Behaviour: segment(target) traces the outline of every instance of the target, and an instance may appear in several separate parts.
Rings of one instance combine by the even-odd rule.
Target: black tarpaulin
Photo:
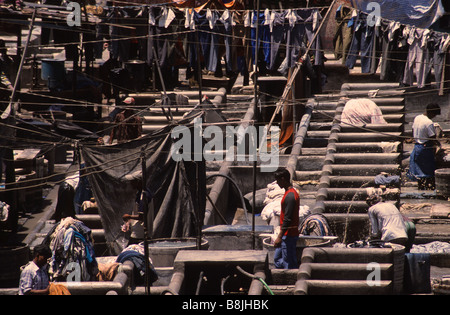
[[[97,201],[107,243],[112,254],[118,255],[125,245],[121,228],[123,224],[122,215],[131,213],[134,207],[137,191],[133,190],[132,184],[125,179],[126,175],[142,170],[141,151],[145,152],[147,182],[146,187],[154,196],[153,200],[155,212],[152,238],[170,238],[193,237],[198,235],[198,223],[203,221],[205,189],[205,170],[203,162],[177,162],[172,159],[170,152],[173,141],[171,134],[172,127],[169,126],[154,133],[132,141],[112,146],[81,146],[82,156],[85,162],[94,197]]]

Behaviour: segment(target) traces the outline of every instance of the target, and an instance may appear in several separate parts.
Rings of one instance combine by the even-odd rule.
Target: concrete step
[[[313,112],[312,117],[313,121],[315,119],[326,119],[330,121],[331,121],[334,119],[336,112],[336,110],[328,110],[314,109]]]
[[[310,264],[311,270],[311,279],[318,280],[366,280],[368,275],[367,264],[365,263],[349,263],[343,264],[321,263],[319,264]],[[380,274],[381,280],[388,280],[392,275],[393,269],[393,265],[388,263],[379,264],[380,270]]]
[[[295,294],[322,295],[329,295],[333,294],[346,295],[383,295],[392,294],[392,281],[386,280],[380,281],[379,285],[373,286],[369,286],[367,280],[299,280],[300,284],[296,284]]]
[[[311,131],[326,130],[330,130],[333,124],[330,120],[330,122],[316,122],[312,121],[314,122],[310,122],[309,127],[308,129]]]
[[[338,102],[334,101],[319,101],[321,102],[317,102],[315,109],[320,110],[336,110],[337,106],[338,106]]]
[[[309,181],[309,180],[313,181],[317,181],[320,179],[322,172],[323,171],[318,170],[316,171],[297,171],[295,172],[297,181]]]
[[[320,131],[307,131],[307,137],[314,138],[328,138],[330,134],[330,130],[322,130]]]
[[[352,164],[338,165],[334,164],[329,166],[332,172],[332,175],[337,176],[375,176],[383,172],[394,175],[395,174],[400,175],[401,170],[398,164],[363,164],[365,165],[359,164]]]
[[[384,115],[385,114],[404,114],[405,112],[405,106],[403,105],[378,105],[378,107]],[[342,113],[344,107],[340,107],[336,109],[337,114],[338,113]]]
[[[359,153],[357,154],[366,153],[383,153],[383,144],[379,142],[360,142],[352,143],[354,142],[350,142],[348,143],[337,143],[334,145],[337,153]]]
[[[334,188],[340,188],[345,187],[350,188],[371,187],[375,187],[374,176],[337,176],[333,175],[335,176],[331,176],[327,179],[328,178],[322,178],[321,181],[328,182],[329,180],[329,187]]]
[[[335,200],[327,201],[322,201],[323,207],[323,213],[339,213],[362,214],[366,214],[369,207],[366,201],[354,201],[350,200],[344,201],[333,201]],[[399,206],[399,202],[390,201],[397,206]]]
[[[357,153],[334,153],[333,156],[335,164],[391,164],[400,164],[401,153],[363,153],[365,154]]]
[[[362,213],[360,214],[366,213],[369,207],[365,201],[323,201],[324,207],[324,213]]]
[[[389,132],[402,132],[403,130],[404,125],[401,123],[378,124],[369,124],[362,126],[354,126],[343,123],[342,125],[341,123],[341,132],[378,132],[382,133]]]
[[[399,83],[379,82],[372,82],[370,83],[347,83],[342,85],[341,90],[342,91],[367,91],[380,89],[381,90],[393,90],[401,88]]]
[[[405,119],[405,114],[384,114],[383,117],[387,123],[404,123]],[[339,121],[341,120],[341,116],[340,114],[336,114],[335,118]]]
[[[82,221],[85,225],[91,229],[101,229],[103,228],[101,220],[101,216],[98,214],[77,214],[76,217],[78,220]]]
[[[405,90],[379,90],[377,94],[376,98],[374,98],[374,102],[377,98],[390,97],[401,97],[405,92]],[[371,91],[373,90],[354,90],[352,91],[343,91],[343,93],[345,93],[347,97],[352,98],[362,97],[365,98],[369,97],[369,93],[373,92]]]
[[[393,141],[402,141],[402,133],[398,132],[391,132],[380,134],[382,133],[357,133],[350,132],[346,133],[339,133],[337,136],[339,142],[360,142]]]
[[[346,200],[365,201],[368,195],[366,188],[350,188],[347,187],[343,188],[324,188],[319,190],[317,194],[317,198],[324,198],[322,199],[330,201],[334,200],[339,201]],[[395,188],[391,189],[391,193],[386,195],[387,200],[397,200],[400,196],[400,189]]]

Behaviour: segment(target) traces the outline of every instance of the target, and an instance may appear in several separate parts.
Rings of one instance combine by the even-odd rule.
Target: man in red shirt
[[[281,168],[275,172],[275,178],[279,186],[285,189],[285,193],[281,202],[280,225],[280,231],[274,243],[275,250],[274,263],[276,268],[281,269],[294,269],[298,268],[296,245],[299,234],[299,216],[300,200],[299,195],[293,187],[290,179],[291,175],[287,169]]]

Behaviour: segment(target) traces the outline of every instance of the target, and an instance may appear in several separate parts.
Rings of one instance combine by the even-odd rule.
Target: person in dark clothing
[[[12,59],[7,55],[7,50],[4,39],[0,39],[0,87],[3,91],[0,91],[0,95],[10,96],[9,95],[11,90],[12,91],[13,90],[13,86],[11,82],[10,75],[10,68],[12,63]]]
[[[115,117],[115,121],[116,125],[111,133],[110,140],[111,145],[115,139],[119,143],[121,143],[138,138],[142,135],[142,121],[140,117],[136,115],[134,109],[130,108],[126,108],[126,109],[119,113]],[[124,100],[124,104],[130,105],[134,105],[134,99],[130,97]]]
[[[122,231],[125,232],[131,231],[128,245],[137,244],[141,243],[144,239],[145,235],[144,217],[145,207],[146,206],[148,211],[147,218],[149,236],[151,237],[153,220],[154,206],[152,200],[153,197],[151,193],[148,189],[143,189],[142,176],[142,172],[138,171],[134,173],[126,175],[125,179],[130,182],[133,187],[137,192],[135,202],[135,209],[133,209],[131,214],[124,214],[122,218],[125,224],[122,227]]]
[[[285,189],[285,193],[281,202],[280,225],[280,231],[274,242],[275,252],[274,263],[276,268],[281,269],[294,269],[298,268],[296,249],[296,245],[299,234],[299,216],[300,200],[298,192],[293,187],[290,178],[290,174],[288,170],[284,168],[275,171],[275,178],[279,186]]]

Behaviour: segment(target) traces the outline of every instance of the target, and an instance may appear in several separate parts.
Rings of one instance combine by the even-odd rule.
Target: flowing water
[[[345,224],[343,240],[343,243],[346,244],[347,240],[348,227],[349,223],[349,217],[350,211],[353,205],[353,203],[360,192],[356,192],[352,198],[349,206],[347,209],[347,214]],[[366,182],[359,188],[365,188],[371,182]]]

